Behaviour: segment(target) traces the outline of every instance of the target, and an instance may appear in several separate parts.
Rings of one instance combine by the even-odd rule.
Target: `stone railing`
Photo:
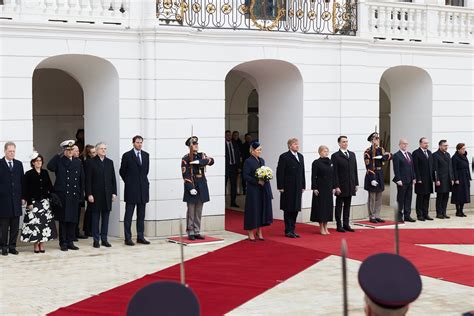
[[[362,1],[359,1],[359,31],[361,36],[385,40],[407,41],[441,43],[470,44],[474,43],[474,10],[469,8],[438,5],[421,5],[412,3],[396,2],[388,2]]]
[[[10,20],[28,22],[54,22],[71,23],[94,24],[125,25],[128,23],[129,11],[129,5],[131,0],[2,0],[0,3],[0,20]]]

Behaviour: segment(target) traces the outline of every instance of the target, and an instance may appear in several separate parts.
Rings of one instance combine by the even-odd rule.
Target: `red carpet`
[[[196,245],[210,244],[219,243],[224,241],[224,239],[212,237],[210,236],[206,236],[205,239],[200,239],[190,240],[186,237],[184,237],[182,243],[187,246]],[[181,244],[181,241],[179,236],[173,236],[166,239],[170,242]]]
[[[254,242],[242,241],[187,261],[186,266],[187,282],[199,298],[202,315],[223,315],[318,262],[331,254],[340,255],[340,247],[342,238],[346,239],[348,246],[348,257],[360,261],[375,253],[394,251],[394,229],[363,229],[353,233],[338,233],[333,230],[330,236],[319,235],[319,228],[312,225],[298,224],[296,229],[302,238],[292,239],[283,236],[284,226],[282,221],[276,220],[271,226],[264,229],[265,242]],[[474,286],[474,257],[425,247],[416,244],[474,244],[474,229],[401,229],[400,234],[400,253],[410,259],[423,275],[469,286]],[[179,264],[159,271],[53,312],[49,315],[124,315],[129,300],[138,289],[156,280],[179,280]],[[243,227],[243,213],[236,211],[226,211],[226,230],[245,234]]]
[[[469,286],[474,286],[474,257],[420,246],[417,244],[474,244],[474,229],[400,229],[399,234],[399,244],[400,254],[410,259],[423,275]],[[356,233],[338,233],[334,230],[330,230],[331,235],[325,236],[319,234],[319,227],[306,224],[297,224],[297,231],[303,238],[295,239],[283,237],[284,227],[283,221],[276,221],[269,227],[264,229],[265,238],[271,240],[337,255],[340,255],[341,241],[344,237],[348,245],[348,258],[362,261],[370,255],[381,252],[395,252],[394,229],[356,229]],[[244,234],[241,216],[242,212],[226,211],[226,230]]]
[[[199,298],[202,315],[222,315],[289,278],[297,274],[328,256],[326,253],[276,242],[272,241],[256,242],[241,241],[202,256],[186,261],[186,281]],[[136,280],[51,313],[48,315],[124,315],[128,302],[136,291],[147,284],[159,280],[180,280],[179,264],[169,268]]]

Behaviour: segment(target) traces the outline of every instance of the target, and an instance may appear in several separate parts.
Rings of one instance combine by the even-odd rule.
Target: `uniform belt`
[[[382,170],[382,167],[376,167],[375,170]]]
[[[204,176],[202,175],[198,174],[194,176],[197,178],[201,178]]]

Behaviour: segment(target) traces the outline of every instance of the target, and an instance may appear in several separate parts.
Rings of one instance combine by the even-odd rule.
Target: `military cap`
[[[378,137],[380,135],[376,132],[371,133],[368,137],[367,140],[367,141],[371,142],[373,139],[374,138]]]
[[[74,140],[67,140],[63,141],[60,145],[61,148],[68,150],[72,150],[73,146],[74,146],[75,142]]]
[[[185,145],[189,147],[191,144],[195,145],[193,144],[198,144],[198,137],[196,136],[192,136],[190,137],[186,140]]]
[[[362,289],[370,300],[381,307],[391,309],[396,309],[404,307],[417,299],[421,293],[422,285],[420,274],[414,265],[404,257],[395,254],[385,253],[380,253],[369,257],[361,264],[358,274],[358,280]]]

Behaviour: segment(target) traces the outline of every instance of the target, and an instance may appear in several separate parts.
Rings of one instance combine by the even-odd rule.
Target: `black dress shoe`
[[[192,241],[193,241],[197,238],[193,235],[189,235],[191,236],[188,236],[188,239]]]
[[[425,219],[428,220],[432,220],[434,219],[429,216],[426,216]]]
[[[467,215],[463,213],[461,213],[461,217],[467,217]]]
[[[2,249],[2,254],[3,256],[7,256],[8,254],[8,250],[6,249]]]
[[[297,238],[300,238],[301,236],[299,234],[295,233],[292,234]]]
[[[408,218],[406,218],[405,221],[410,222],[416,222],[416,220],[410,217]]]
[[[88,236],[79,234],[80,235],[75,236],[79,239],[88,239]]]
[[[356,231],[349,226],[346,226],[342,228],[345,229],[343,230],[350,232],[354,232]]]
[[[78,242],[78,238],[76,238],[72,240],[75,242]]]
[[[297,237],[293,234],[291,233],[287,233],[286,232],[285,237],[291,238],[295,238]]]
[[[78,247],[73,244],[70,245],[69,246],[68,244],[67,249],[74,250],[79,250],[79,247]]]
[[[386,221],[380,218],[376,218],[376,221],[379,223],[383,223]]]
[[[102,246],[108,247],[112,247],[112,245],[106,240],[102,240],[101,242]]]
[[[378,223],[378,222],[375,218],[371,218],[369,221],[372,223]]]
[[[345,229],[342,227],[337,227],[336,231],[338,232],[345,233]]]
[[[141,244],[145,244],[146,245],[150,244],[150,242],[143,238],[139,238],[141,239],[137,239],[137,243]]]
[[[60,250],[63,251],[68,251],[68,247],[65,245],[61,246],[60,245]]]
[[[418,217],[416,218],[420,221],[424,221],[426,220],[422,217]]]
[[[205,237],[199,234],[195,235],[196,240],[197,239],[204,240],[205,238]]]
[[[9,253],[14,255],[18,255],[19,253],[16,249],[12,248],[13,249],[9,249],[8,253],[9,251]]]
[[[240,208],[238,207],[240,206],[235,203],[231,203],[230,207],[231,205],[231,207]]]
[[[446,218],[442,215],[437,215],[436,218],[439,219],[443,219]]]
[[[94,241],[93,243],[93,247],[96,248],[100,248],[100,245],[99,241]]]
[[[125,245],[131,246],[133,246],[136,244],[131,240],[125,240],[124,244],[125,242]]]
[[[450,216],[449,216],[445,214],[443,215],[445,219],[450,219]]]

